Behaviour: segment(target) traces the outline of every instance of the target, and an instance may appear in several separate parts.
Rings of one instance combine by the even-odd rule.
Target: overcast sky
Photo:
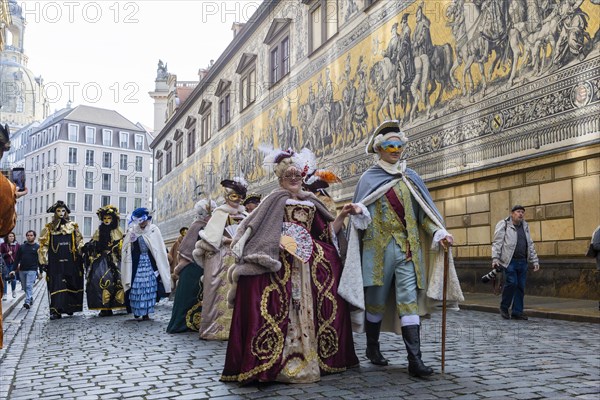
[[[158,59],[167,63],[169,72],[177,74],[178,80],[197,80],[197,69],[207,66],[211,59],[217,59],[233,38],[231,27],[235,21],[247,21],[263,0],[218,1],[196,0],[148,0],[126,1],[107,0],[89,1],[66,0],[50,1],[46,0],[36,1],[19,1],[27,22],[24,46],[29,60],[28,66],[36,76],[42,76],[46,85],[46,93],[51,103],[50,112],[63,108],[69,99],[76,105],[85,104],[116,110],[133,122],[139,122],[153,128],[153,103],[147,92],[153,91]]]

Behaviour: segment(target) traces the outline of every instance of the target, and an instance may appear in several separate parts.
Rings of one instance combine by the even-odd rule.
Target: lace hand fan
[[[303,262],[307,263],[312,254],[313,246],[313,242],[309,232],[300,225],[288,222],[284,222],[282,228],[282,233],[280,243],[280,247]]]

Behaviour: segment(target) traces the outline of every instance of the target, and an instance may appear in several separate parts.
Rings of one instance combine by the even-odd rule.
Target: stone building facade
[[[451,0],[403,2],[376,0],[274,0],[263,2],[184,103],[168,121],[151,144],[155,154],[155,218],[167,238],[176,238],[179,227],[191,218],[193,204],[199,193],[220,197],[218,181],[233,175],[244,175],[254,191],[267,193],[276,186],[272,174],[262,168],[260,145],[313,149],[321,167],[332,168],[345,182],[330,189],[339,205],[350,200],[359,175],[374,162],[363,150],[369,133],[384,119],[399,119],[410,140],[404,154],[410,164],[426,181],[456,240],[454,250],[465,291],[490,290],[478,283],[479,277],[490,269],[490,243],[495,223],[507,215],[513,203],[525,205],[545,272],[531,276],[529,288],[531,293],[590,298],[598,296],[598,286],[592,284],[593,264],[582,256],[592,231],[600,222],[600,178],[598,153],[600,149],[600,62],[599,5],[589,0],[560,2],[476,1]]]

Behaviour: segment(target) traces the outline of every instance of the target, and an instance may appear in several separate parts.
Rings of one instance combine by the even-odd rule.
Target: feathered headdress
[[[309,168],[303,180],[303,185],[304,189],[312,192],[329,187],[329,184],[343,182],[334,172],[324,169],[317,169],[316,162],[316,158],[313,153],[306,149],[308,151],[307,156],[310,159]]]
[[[118,221],[120,218],[119,212],[116,206],[112,205],[108,205],[98,209],[96,213],[99,219],[102,219],[105,215],[109,215]]]
[[[232,189],[241,196],[245,197],[247,192],[248,182],[242,177],[234,177],[234,178],[221,181],[221,185],[226,188]]]
[[[215,201],[206,199],[201,199],[194,205],[194,209],[197,215],[197,217],[202,218],[211,215],[212,211],[216,208],[217,208],[217,204]]]
[[[312,152],[307,148],[303,148],[299,153],[290,148],[286,150],[274,149],[268,146],[262,145],[258,147],[265,155],[263,162],[263,166],[266,168],[273,168],[277,176],[282,176],[286,169],[293,166],[300,170],[301,170],[303,177],[312,169],[316,169],[316,158]],[[285,161],[285,166],[277,168]]]

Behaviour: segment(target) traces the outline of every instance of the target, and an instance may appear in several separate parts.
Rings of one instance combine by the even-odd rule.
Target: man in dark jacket
[[[32,291],[33,293],[33,286],[36,280],[39,268],[38,255],[39,244],[35,243],[36,237],[36,232],[32,230],[26,231],[26,241],[20,246],[15,259],[16,269],[19,273],[22,284],[26,294],[26,298],[24,304],[24,308],[29,309],[33,302]]]

